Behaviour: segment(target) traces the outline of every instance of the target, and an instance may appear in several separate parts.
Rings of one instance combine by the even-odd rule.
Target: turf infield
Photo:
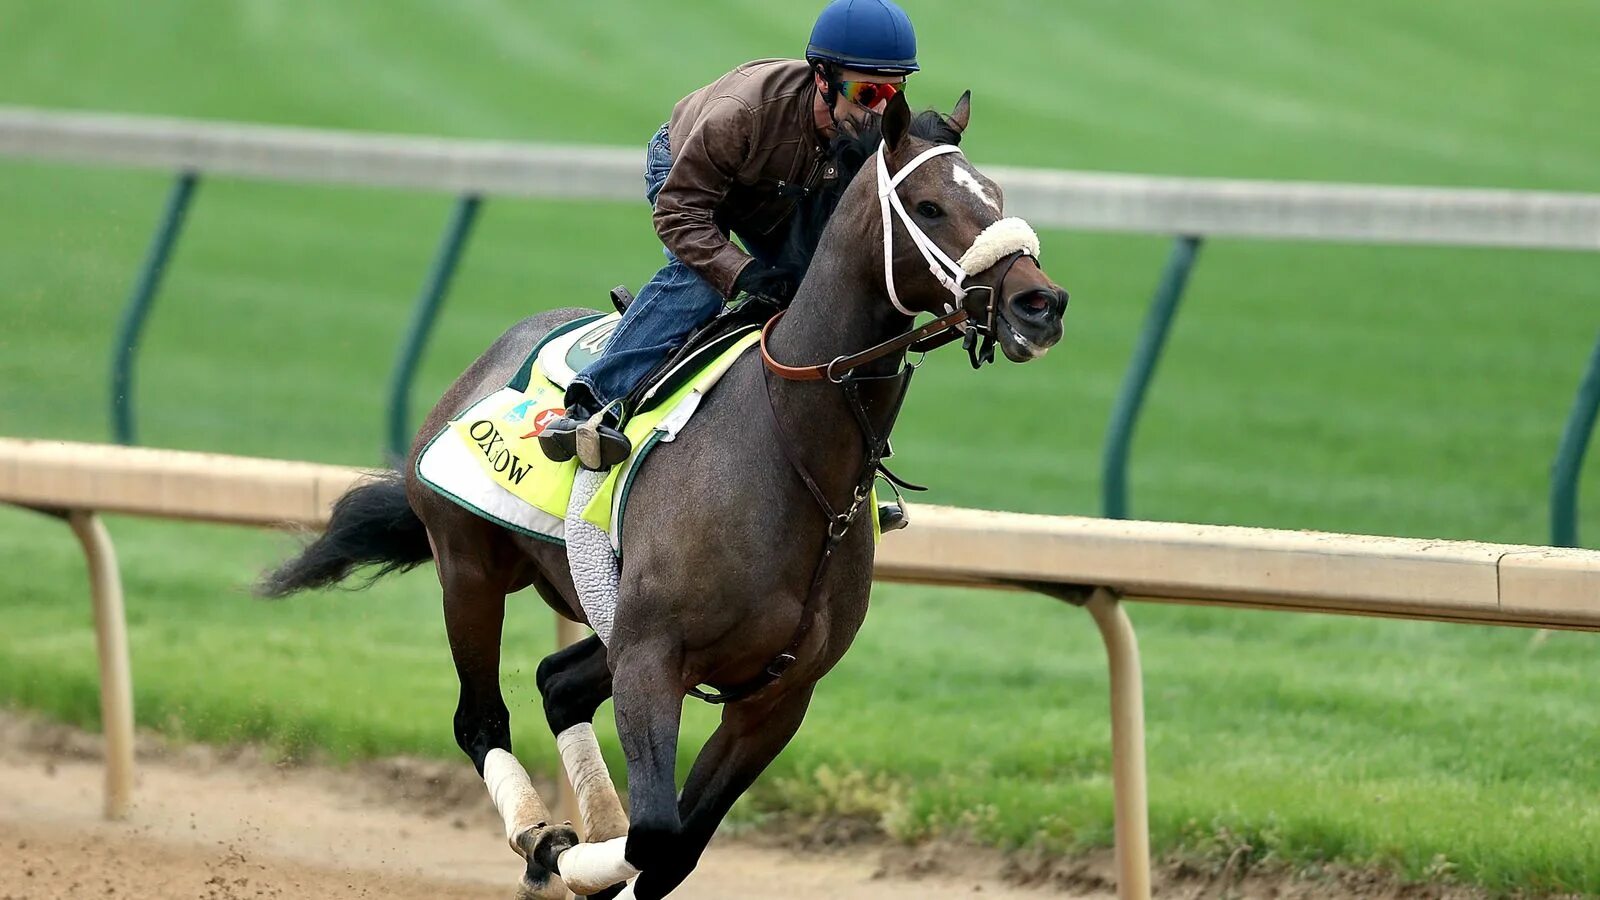
[[[1543,542],[1550,457],[1600,320],[1594,255],[1224,241],[1205,246],[1135,446],[1131,506],[1138,517],[1440,537]],[[1142,4],[911,4],[924,48],[911,99],[946,106],[967,86],[976,95],[968,153],[977,162],[1182,174],[1600,191],[1600,121],[1587,114],[1590,15],[1582,4],[1264,3],[1183,4]],[[1492,887],[1600,891],[1593,637],[1296,616],[1139,607],[1151,726],[1152,820],[1157,846],[1227,857],[1242,839],[1258,857],[1395,866],[1410,877],[1455,877]],[[635,4],[613,16],[488,0],[449,4],[19,2],[0,2],[0,102],[451,135],[642,145],[678,96],[745,58],[792,53],[813,11],[774,3]],[[738,814],[750,820],[780,809],[863,813],[904,837],[957,830],[1000,844],[1066,849],[1109,841],[1110,805],[1102,654],[1086,620],[1041,600],[914,588],[881,588],[859,645],[824,686],[805,730]],[[377,461],[390,360],[450,202],[441,196],[221,181],[204,183],[147,338],[137,391],[146,444],[364,464]],[[288,546],[281,536],[115,520],[128,586],[140,722],[185,736],[325,747],[343,757],[411,750],[449,756],[454,691],[431,574],[418,573],[358,599],[334,595],[263,607],[242,594],[247,578]],[[1095,513],[1105,419],[1167,246],[1166,238],[1045,233],[1046,267],[1074,293],[1064,343],[1042,363],[971,373],[955,355],[929,361],[896,435],[903,475],[936,484],[933,501],[1049,513]],[[113,327],[169,182],[165,176],[0,162],[0,434],[105,439],[106,373]],[[658,260],[644,207],[490,200],[419,378],[418,411],[508,322],[538,308],[602,301],[611,283],[639,284]],[[96,717],[94,661],[81,563],[66,532],[20,512],[0,510],[0,564],[8,574],[0,652],[0,699],[88,723]],[[550,625],[534,600],[509,625],[508,691],[528,764],[553,768],[530,678]],[[1600,478],[1590,461],[1582,526],[1591,546],[1600,535]],[[690,709],[685,745],[710,728],[708,710]]]

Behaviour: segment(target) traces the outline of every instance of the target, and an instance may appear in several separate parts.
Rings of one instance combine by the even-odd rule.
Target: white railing
[[[878,550],[874,578],[918,583],[1032,590],[1083,605],[1094,617],[1106,644],[1110,666],[1119,895],[1126,898],[1149,898],[1148,841],[1141,670],[1134,630],[1120,603],[1123,598],[1228,606],[1600,631],[1600,551],[1034,515],[914,506],[911,528],[885,536]],[[58,514],[70,521],[88,556],[101,658],[103,726],[107,737],[107,815],[121,815],[131,794],[133,721],[121,584],[111,540],[98,518],[99,512],[264,526],[322,526],[332,502],[362,475],[360,469],[163,450],[0,438],[0,501]],[[558,643],[570,643],[584,633],[558,616]],[[562,798],[566,811],[577,809],[568,786]]]
[[[322,182],[482,195],[640,201],[643,148],[537,144],[356,133],[302,128],[0,107],[0,155],[38,160],[196,172],[292,182]],[[984,166],[1007,191],[1008,210],[1041,226],[1126,232],[1584,250],[1600,250],[1600,195],[1499,190],[1450,189],[1164,177]]]

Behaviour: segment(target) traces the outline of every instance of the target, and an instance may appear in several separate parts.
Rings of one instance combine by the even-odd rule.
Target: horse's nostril
[[[1053,292],[1042,289],[1030,291],[1015,298],[1013,304],[1019,313],[1029,316],[1042,316],[1049,312],[1054,296]]]

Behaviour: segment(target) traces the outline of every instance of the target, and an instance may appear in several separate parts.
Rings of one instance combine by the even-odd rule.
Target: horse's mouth
[[[1034,360],[1046,354],[1055,341],[1051,341],[1047,344],[1040,344],[1018,332],[1011,324],[1007,315],[1003,314],[997,317],[999,334],[997,339],[1003,353],[1009,361],[1020,363]]]

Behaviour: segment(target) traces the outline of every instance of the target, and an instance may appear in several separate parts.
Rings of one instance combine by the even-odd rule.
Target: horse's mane
[[[828,158],[838,167],[838,176],[800,199],[790,219],[788,235],[774,263],[776,267],[791,275],[796,285],[802,280],[814,255],[822,234],[845,191],[881,144],[882,136],[879,126],[871,126],[859,130],[843,131],[833,139],[828,150]],[[910,129],[911,136],[936,144],[960,145],[961,135],[938,110],[928,109],[915,116]]]

